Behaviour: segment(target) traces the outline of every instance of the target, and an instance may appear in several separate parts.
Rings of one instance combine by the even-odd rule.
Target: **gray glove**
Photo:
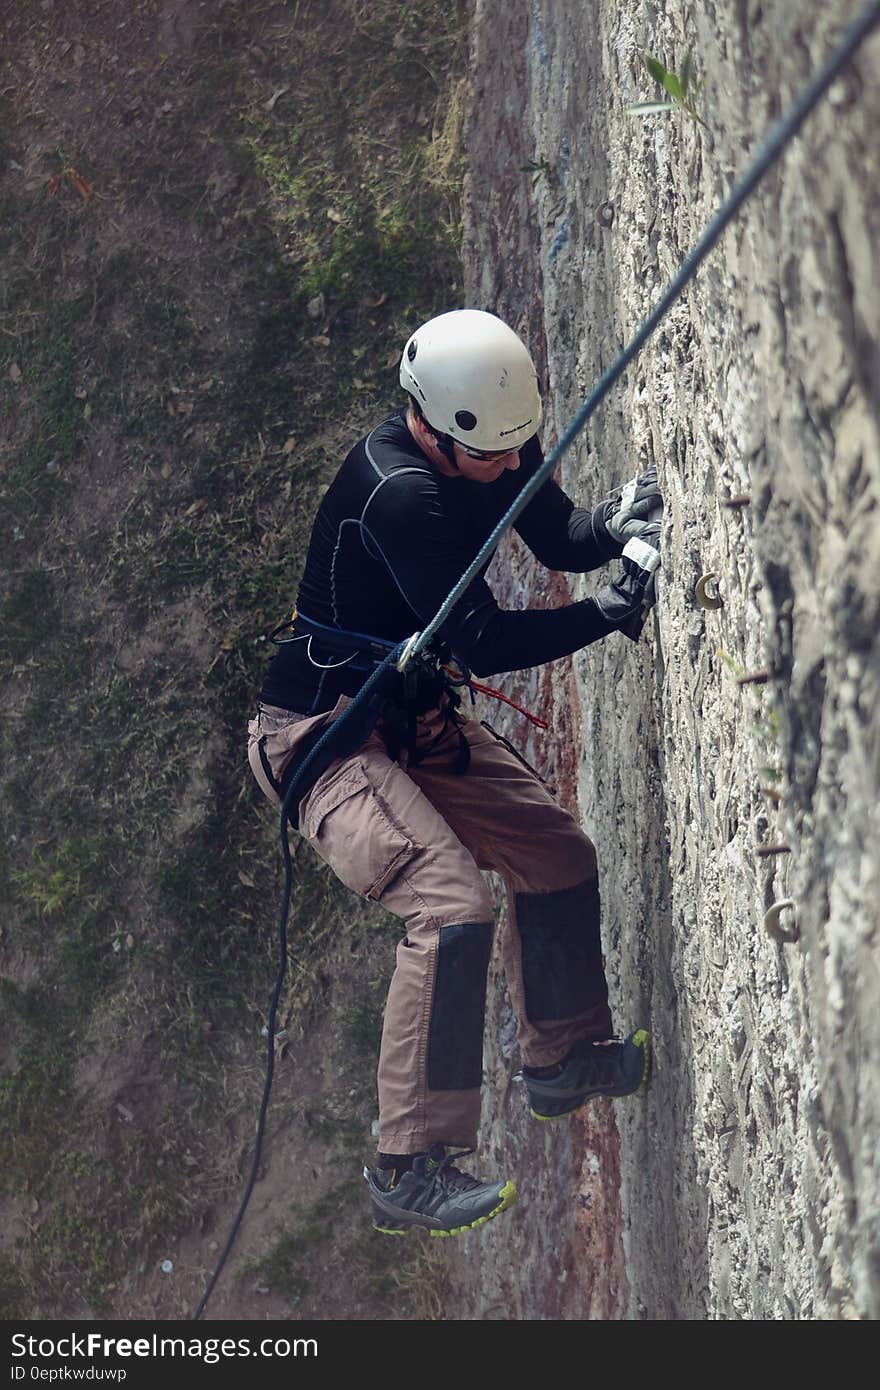
[[[594,598],[603,616],[633,640],[639,640],[647,612],[656,600],[655,576],[661,561],[659,546],[660,521],[641,521],[640,533],[627,541],[621,556],[621,572],[617,579],[597,591]]]
[[[652,466],[619,489],[593,509],[591,517],[594,536],[608,556],[620,554],[618,547],[624,547],[631,538],[645,536],[645,528],[659,522],[663,512],[663,499],[658,487],[656,467]]]

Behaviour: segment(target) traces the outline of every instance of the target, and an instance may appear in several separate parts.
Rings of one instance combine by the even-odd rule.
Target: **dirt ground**
[[[244,736],[269,651],[265,634],[290,612],[315,504],[351,442],[397,401],[395,363],[410,326],[446,305],[458,282],[464,18],[458,7],[177,0],[46,0],[24,6],[1,3],[0,428],[4,920],[0,929],[1,1306],[5,1317],[184,1317],[196,1304],[234,1216],[248,1171],[263,1080],[266,1012],[275,974],[281,878],[277,828],[243,764]],[[374,1239],[359,1171],[372,1150],[375,1054],[397,926],[358,904],[307,857],[298,858],[288,971],[276,1040],[277,1074],[262,1167],[246,1224],[208,1317],[435,1317],[442,1280],[430,1252]]]

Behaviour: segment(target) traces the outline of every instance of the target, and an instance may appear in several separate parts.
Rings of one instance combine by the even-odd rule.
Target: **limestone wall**
[[[875,35],[787,153],[559,470],[571,496],[588,503],[647,463],[657,462],[667,502],[661,601],[638,646],[616,636],[544,671],[525,673],[506,687],[552,711],[553,730],[540,742],[507,721],[579,815],[599,847],[608,969],[621,1030],[645,1022],[654,1033],[657,1069],[647,1101],[598,1105],[562,1126],[535,1126],[510,1075],[518,1063],[502,984],[493,993],[486,1157],[516,1165],[525,1200],[514,1219],[456,1254],[465,1317],[875,1317],[880,1309],[877,1130],[880,1050],[878,963],[880,449],[878,445],[880,36]],[[497,311],[529,336],[546,378],[546,446],[648,310],[770,123],[791,101],[857,11],[849,0],[722,0],[702,6],[635,0],[477,0],[473,22],[467,303]],[[592,592],[597,576],[547,576],[514,540],[489,575],[508,604],[554,604]],[[704,127],[681,112],[632,117],[626,104],[660,95],[640,58],[645,48],[678,72],[691,45]],[[800,935],[783,945],[763,928],[768,907],[791,898],[779,926]],[[714,572],[723,607],[698,607],[694,585]],[[738,676],[762,671],[767,683],[739,685]]]

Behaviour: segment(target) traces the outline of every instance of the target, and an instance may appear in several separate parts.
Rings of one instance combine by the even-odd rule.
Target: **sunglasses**
[[[475,460],[487,462],[503,458],[517,451],[512,449],[493,451],[483,451],[472,448],[456,441],[460,449],[469,457]]]

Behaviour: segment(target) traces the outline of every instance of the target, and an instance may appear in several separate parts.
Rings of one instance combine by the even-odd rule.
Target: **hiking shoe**
[[[646,1029],[638,1029],[624,1040],[616,1039],[606,1042],[582,1041],[575,1044],[564,1059],[557,1074],[549,1077],[531,1076],[525,1068],[522,1074],[527,1088],[532,1114],[538,1120],[550,1120],[572,1113],[593,1096],[621,1097],[640,1091],[646,1084],[650,1068],[650,1035]]]
[[[397,1176],[393,1170],[364,1168],[364,1175],[372,1197],[374,1229],[383,1233],[403,1235],[416,1228],[426,1229],[433,1236],[447,1236],[457,1234],[482,1224],[514,1204],[518,1195],[513,1182],[484,1183],[453,1166],[453,1159],[474,1151],[445,1155],[444,1145],[435,1145],[430,1152],[416,1156],[410,1169]]]

